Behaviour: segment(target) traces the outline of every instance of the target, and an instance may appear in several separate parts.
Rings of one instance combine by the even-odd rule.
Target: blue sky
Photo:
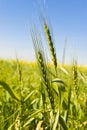
[[[30,34],[30,27],[33,22],[39,29],[42,26],[40,20],[40,8],[43,8],[45,14],[46,14],[52,33],[57,54],[57,56],[58,62],[62,62],[62,59],[63,51],[65,36],[67,40],[66,51],[65,59],[66,63],[71,63],[74,56],[78,60],[78,64],[87,65],[87,59],[86,61],[87,51],[87,0],[0,0],[0,58],[10,58],[14,59],[17,54],[18,58],[30,61],[35,60],[34,51],[32,42]]]

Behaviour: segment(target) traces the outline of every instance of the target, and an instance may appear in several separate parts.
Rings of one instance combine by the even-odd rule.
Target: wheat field
[[[35,51],[36,59],[37,62],[34,62],[30,63],[18,60],[19,59],[13,60],[0,60],[0,130],[87,130],[87,67],[79,67],[76,61],[75,62],[74,60],[72,65],[61,65],[57,63],[56,53],[54,45],[50,31],[50,29],[47,23],[43,22],[43,29],[45,33],[47,40],[50,55],[52,59],[52,63],[48,63],[44,52],[44,47],[42,41],[37,32],[35,32],[35,28],[31,29],[31,35]]]

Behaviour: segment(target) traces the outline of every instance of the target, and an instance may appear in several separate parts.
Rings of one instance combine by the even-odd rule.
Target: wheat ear
[[[75,60],[73,63],[73,83],[75,88],[75,92],[78,99],[78,77],[77,66],[77,62]]]
[[[42,44],[40,37],[39,38],[36,32],[35,34],[35,30],[33,31],[31,32],[33,33],[31,33],[34,46],[37,60],[38,65],[41,76],[41,78],[46,87],[46,92],[47,90],[48,95],[51,105],[52,109],[54,109],[54,100],[52,90],[49,79],[48,74],[47,67],[45,59],[44,51],[42,50],[44,50]]]
[[[55,67],[56,73],[57,71],[57,60],[56,53],[54,48],[54,44],[53,43],[52,38],[49,27],[45,21],[44,23],[44,29],[47,39],[50,51],[53,63]]]

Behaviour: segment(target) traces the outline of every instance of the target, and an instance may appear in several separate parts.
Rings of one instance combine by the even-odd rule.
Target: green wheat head
[[[47,90],[48,95],[51,105],[52,108],[54,108],[54,100],[52,90],[50,83],[49,76],[48,77],[48,72],[46,62],[44,53],[43,49],[44,51],[40,37],[39,38],[37,32],[36,34],[34,29],[34,31],[31,32],[33,33],[31,33],[34,46],[36,55],[36,57],[39,69],[41,78],[46,87],[46,92]]]
[[[54,44],[53,43],[51,33],[48,25],[44,20],[44,29],[47,39],[50,51],[53,63],[55,67],[56,72],[57,74],[57,60],[56,53],[54,48]]]
[[[75,88],[75,93],[78,99],[78,77],[77,66],[77,62],[75,60],[73,63],[73,84]]]

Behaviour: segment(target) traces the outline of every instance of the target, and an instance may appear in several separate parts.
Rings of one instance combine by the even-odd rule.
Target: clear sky
[[[38,27],[42,26],[38,21],[40,21],[40,8],[44,8],[44,11],[48,19],[51,29],[54,41],[57,54],[58,61],[62,63],[62,59],[63,51],[65,36],[67,39],[66,52],[65,59],[66,63],[71,63],[71,62],[74,56],[76,58],[79,64],[87,65],[87,58],[86,60],[87,52],[87,0],[0,0],[0,58],[16,58],[16,54],[19,58],[30,61],[35,60],[33,46],[30,34],[30,27],[33,21]]]

